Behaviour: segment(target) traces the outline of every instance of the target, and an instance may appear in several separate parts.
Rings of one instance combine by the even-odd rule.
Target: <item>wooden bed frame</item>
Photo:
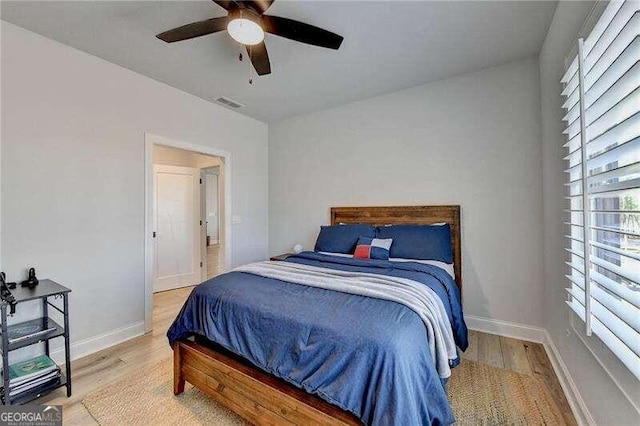
[[[242,358],[225,350],[211,342],[196,339],[176,342],[173,347],[174,355],[174,395],[181,394],[185,389],[185,380],[207,394],[215,400],[254,424],[261,425],[360,425],[360,421],[356,416],[337,407],[257,368]],[[345,207],[331,208],[331,224],[348,223],[366,223],[376,225],[399,224],[431,224],[444,222],[451,224],[452,236],[452,244],[456,282],[460,289],[462,285],[461,266],[460,206],[402,206],[398,207]]]

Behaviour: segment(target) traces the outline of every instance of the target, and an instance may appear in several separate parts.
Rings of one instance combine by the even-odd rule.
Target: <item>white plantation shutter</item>
[[[562,78],[566,128],[566,169],[567,202],[566,217],[568,264],[568,305],[585,322],[587,335],[596,334],[629,369],[640,380],[640,0],[611,1],[587,38],[578,40],[578,52]]]

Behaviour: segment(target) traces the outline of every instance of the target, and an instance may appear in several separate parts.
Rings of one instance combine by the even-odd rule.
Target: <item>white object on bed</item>
[[[448,378],[451,373],[449,361],[457,357],[457,351],[452,328],[442,300],[431,288],[419,282],[408,279],[372,273],[350,272],[287,262],[264,261],[241,266],[232,271],[241,272],[268,278],[272,278],[287,282],[391,301],[402,304],[415,312],[423,321],[428,337],[430,354],[440,378]]]
[[[330,252],[324,252],[320,251],[316,253],[333,256],[339,257],[352,258],[353,258],[353,254],[349,254]]]

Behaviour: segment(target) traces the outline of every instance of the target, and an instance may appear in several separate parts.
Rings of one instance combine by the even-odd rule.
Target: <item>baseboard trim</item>
[[[126,341],[144,334],[144,321],[140,321],[96,336],[94,336],[71,344],[70,351],[71,359],[75,360]],[[64,347],[52,349],[50,354],[51,358],[57,363],[64,363]]]
[[[546,336],[544,346],[553,368],[562,388],[576,420],[579,425],[594,425],[596,424],[587,406],[570,374],[568,369],[548,332],[545,330]]]
[[[518,323],[492,319],[470,315],[464,315],[465,321],[469,329],[486,333],[493,334],[539,343],[545,343],[547,336],[545,329]]]

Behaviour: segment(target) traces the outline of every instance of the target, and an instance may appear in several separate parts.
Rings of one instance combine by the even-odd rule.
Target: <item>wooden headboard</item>
[[[456,205],[448,206],[402,206],[380,207],[331,207],[331,225],[343,223],[363,223],[378,226],[393,224],[406,224],[427,225],[437,223],[449,223],[451,228],[451,242],[454,262],[455,280],[461,292],[462,290],[462,264],[461,241],[460,212],[460,206]]]

